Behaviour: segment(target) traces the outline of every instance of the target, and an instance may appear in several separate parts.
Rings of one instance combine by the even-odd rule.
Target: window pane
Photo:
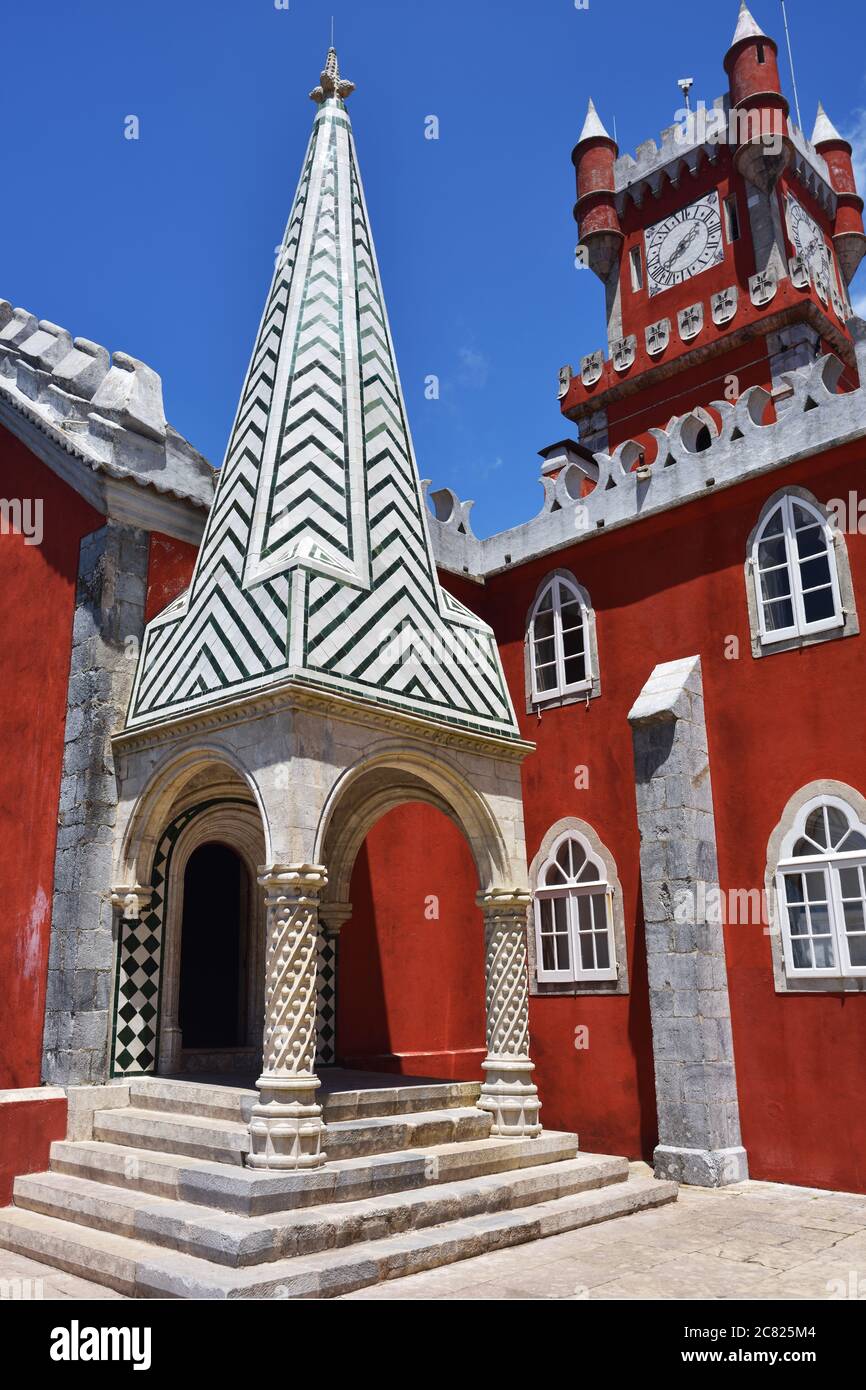
[[[764,603],[764,619],[767,632],[776,632],[793,626],[793,608],[790,599],[785,599],[772,603]]]
[[[830,931],[830,922],[828,906],[825,902],[824,904],[811,905],[809,910],[811,931],[813,935],[829,935]]]
[[[584,849],[579,841],[571,840],[572,852],[572,873],[575,878],[581,873],[586,860],[586,854]]]
[[[758,548],[758,562],[759,568],[764,569],[787,564],[787,555],[784,537],[780,535],[776,538],[760,541]]]
[[[577,879],[581,882],[588,882],[597,881],[600,876],[597,866],[589,860],[587,860],[580,872]]]
[[[569,939],[567,934],[557,934],[553,939],[555,940],[557,949],[557,969],[562,970],[566,970],[570,969],[570,956]]]
[[[806,874],[806,888],[807,898],[810,903],[817,902],[825,902],[827,896],[825,875],[823,871],[814,871]]]
[[[578,916],[578,929],[581,934],[592,932],[593,925],[591,903],[589,896],[585,895],[581,895],[577,898]]]
[[[788,905],[788,917],[791,936],[798,936],[808,935],[808,920],[805,906],[796,906]]]
[[[610,964],[609,943],[607,933],[595,933],[596,954],[597,964],[598,968],[609,968]]]
[[[552,664],[543,667],[536,666],[536,685],[539,691],[543,692],[555,689],[557,685],[556,665]]]
[[[836,807],[828,806],[826,807],[830,846],[834,848],[847,832],[849,825],[848,817]]]
[[[841,852],[852,852],[858,850],[866,849],[866,838],[859,831],[851,831],[841,843],[836,848]]]
[[[866,923],[864,923],[863,905],[861,901],[843,903],[845,926],[846,932],[863,932],[866,928]]]
[[[563,871],[558,864],[555,863],[548,865],[543,879],[546,884],[560,884],[567,882],[567,876]]]
[[[574,870],[573,841],[568,837],[560,846],[557,852],[556,858],[557,862],[562,868],[569,878],[573,878]]]
[[[840,870],[840,877],[841,889],[843,898],[858,898],[861,892],[860,875],[857,868],[844,868]]]
[[[540,601],[538,607],[537,612],[542,613],[553,608],[553,591],[550,587]]]
[[[555,645],[553,637],[538,639],[535,642],[535,659],[538,666],[549,664],[555,662]]]
[[[866,935],[853,936],[848,938],[848,947],[850,959],[852,966],[861,967],[866,967]]]
[[[823,806],[819,806],[809,814],[805,826],[805,834],[821,847],[826,848],[828,844]]]
[[[816,523],[815,515],[798,503],[794,502],[792,505],[792,510],[795,529],[799,531],[804,528],[813,527]]]
[[[582,656],[565,661],[565,683],[568,685],[578,684],[586,679],[586,671],[584,658]]]
[[[783,524],[782,511],[782,507],[778,506],[764,526],[762,534],[763,537],[777,535],[781,533]]]
[[[824,589],[818,589],[804,595],[803,599],[806,623],[814,623],[835,616],[835,604],[832,589],[828,587]]]
[[[561,617],[563,629],[569,629],[582,625],[583,617],[582,605],[576,601],[574,602],[564,603],[561,608]]]
[[[595,964],[593,948],[593,935],[591,932],[585,933],[582,932],[579,938],[580,947],[581,965],[582,969],[586,970],[590,970],[594,968]]]
[[[796,537],[798,554],[801,559],[826,552],[826,541],[823,527],[817,525],[798,531]]]
[[[829,936],[813,938],[813,945],[816,968],[835,968],[835,955],[832,940]]]
[[[568,934],[568,925],[567,902],[565,897],[558,897],[553,899],[555,931],[559,934]]]
[[[552,609],[545,611],[539,610],[536,614],[534,622],[534,635],[536,639],[549,638],[553,636],[554,628],[554,615]]]
[[[771,600],[790,595],[790,575],[787,567],[783,567],[761,572],[761,583],[762,593],[765,600]]]
[[[551,935],[546,935],[541,938],[542,965],[545,970],[553,970],[557,968],[555,961],[555,944],[556,938]]]
[[[808,938],[803,937],[799,937],[792,940],[791,944],[792,948],[792,956],[794,967],[798,969],[812,969],[812,960],[811,949]]]
[[[784,877],[785,881],[786,899],[788,904],[803,903],[803,897],[802,876],[798,873],[796,874],[786,874]]]
[[[803,590],[809,590],[830,584],[830,570],[828,558],[824,555],[820,557],[802,562],[800,566],[800,572]]]
[[[793,855],[795,857],[815,855],[818,848],[815,843],[805,837],[798,840],[794,846]]]
[[[584,649],[583,636],[583,628],[582,626],[563,633],[563,645],[564,653],[566,658],[575,657],[582,657]]]

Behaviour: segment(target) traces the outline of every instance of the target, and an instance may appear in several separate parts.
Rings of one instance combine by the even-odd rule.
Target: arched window
[[[539,982],[569,982],[585,980],[615,980],[617,976],[611,902],[612,892],[601,858],[593,853],[585,837],[569,830],[556,840],[539,872],[534,897],[537,978]]]
[[[777,870],[776,881],[786,972],[790,977],[852,977],[866,975],[866,827],[843,798],[828,795],[811,798],[799,811],[793,825],[782,841]]]
[[[554,575],[543,587],[536,600],[530,619],[529,640],[531,671],[531,692],[533,701],[542,702],[551,698],[592,689],[592,674],[587,603],[575,583],[561,575]]]
[[[767,645],[809,635],[842,625],[844,620],[841,601],[832,527],[816,506],[797,493],[784,493],[770,509],[755,535],[751,555],[760,642]]]

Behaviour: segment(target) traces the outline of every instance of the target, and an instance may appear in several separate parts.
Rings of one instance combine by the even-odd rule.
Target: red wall
[[[42,1172],[48,1168],[51,1142],[65,1138],[67,1127],[67,1104],[65,1095],[17,1101],[4,1101],[0,1106],[0,1208],[9,1205],[12,1200],[12,1191],[15,1177],[23,1173]]]
[[[861,638],[846,638],[756,660],[751,656],[744,579],[746,543],[764,499],[786,483],[806,485],[822,501],[846,496],[862,477],[862,451],[855,445],[823,460],[813,459],[534,562],[490,581],[485,614],[496,629],[523,731],[539,748],[525,763],[524,799],[529,857],[551,822],[568,813],[589,820],[616,859],[626,901],[631,989],[629,998],[534,1000],[532,1008],[533,1040],[547,1122],[578,1129],[586,1146],[634,1154],[652,1144],[650,1045],[638,901],[638,839],[628,710],[656,663],[699,653],[702,661],[722,888],[763,888],[768,839],[788,799],[802,785],[820,777],[838,778],[866,793]],[[743,1135],[754,1177],[866,1191],[866,1106],[863,1102],[863,1059],[866,1054],[866,998],[855,996],[775,994],[769,940],[760,925],[727,927],[726,943]],[[537,585],[551,567],[569,567],[588,589],[596,611],[602,694],[597,700],[529,717],[522,713],[524,624]],[[855,589],[866,620],[866,537],[847,537]],[[590,1024],[590,1050],[573,1054],[568,1043],[578,1023]],[[589,768],[589,788],[577,792],[571,770],[580,763]],[[726,635],[739,638],[739,659],[725,659]]]
[[[145,622],[149,622],[189,585],[198,551],[196,547],[154,531],[150,538],[148,573],[148,584],[145,611]]]
[[[27,546],[22,535],[0,535],[0,689],[0,746],[4,751],[0,775],[0,897],[4,906],[0,934],[0,986],[4,1003],[0,1015],[0,1088],[34,1086],[40,1083],[43,1021],[59,788],[61,774],[74,601],[80,539],[103,524],[104,519],[8,433],[0,428],[0,494],[6,499],[43,499],[43,544]]]
[[[469,848],[457,826],[435,808],[413,803],[388,812],[370,831],[355,864],[351,887],[353,918],[343,927],[340,940],[337,1031],[339,1060],[349,1067],[460,1079],[479,1079],[485,1054],[483,921],[475,902],[477,879]],[[430,896],[438,899],[438,919],[426,916]]]

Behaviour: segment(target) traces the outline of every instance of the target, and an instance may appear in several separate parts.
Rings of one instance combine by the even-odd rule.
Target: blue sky
[[[540,507],[537,450],[567,434],[555,400],[558,367],[603,344],[602,288],[590,272],[574,270],[573,171],[569,158],[591,94],[624,153],[671,123],[680,99],[676,78],[694,76],[693,98],[711,100],[725,88],[722,60],[736,22],[737,0],[707,5],[670,0],[590,0],[586,10],[567,0],[292,0],[281,10],[270,0],[43,0],[39,5],[9,5],[4,16],[4,192],[0,231],[0,296],[72,331],[147,361],[162,374],[168,418],[216,465],[222,455],[315,111],[306,94],[319,79],[333,14],[342,70],[359,85],[350,107],[421,475],[477,501],[472,523],[481,535],[521,522]],[[809,134],[819,96],[835,123],[866,149],[866,14],[844,0],[790,0],[788,8],[803,122]],[[779,0],[756,0],[752,13],[779,43],[789,84]],[[432,372],[442,381],[439,401],[425,400],[424,380]],[[428,115],[439,117],[439,141],[423,138]],[[140,118],[139,140],[123,138],[128,115]]]

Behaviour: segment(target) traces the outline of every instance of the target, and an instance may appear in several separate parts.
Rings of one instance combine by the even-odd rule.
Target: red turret
[[[832,186],[837,196],[837,203],[833,239],[839,263],[846,281],[850,283],[866,251],[866,239],[862,215],[864,204],[857,192],[852,160],[852,147],[838,132],[819,102],[817,116],[811,142],[816,150],[826,160]]]
[[[745,0],[741,0],[740,12],[732,43],[724,59],[724,66],[729,78],[731,115],[736,124],[733,140],[735,166],[746,179],[764,190],[772,188],[793,154],[787,123],[789,105],[781,90],[775,41],[764,34],[745,5]]]
[[[617,144],[608,134],[599,118],[591,99],[582,131],[572,154],[572,161],[576,169],[577,193],[574,215],[578,225],[579,243],[585,250],[588,265],[602,280],[606,279],[614,265],[618,264],[623,235],[615,203],[614,167],[618,152]]]

